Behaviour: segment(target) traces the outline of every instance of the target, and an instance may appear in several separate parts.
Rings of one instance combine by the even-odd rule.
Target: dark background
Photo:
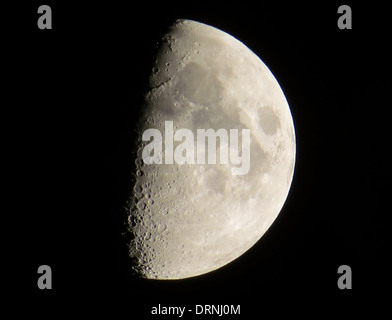
[[[11,258],[4,257],[5,277],[11,284],[6,290],[15,312],[54,318],[58,315],[94,317],[104,315],[114,318],[161,319],[150,315],[151,306],[193,306],[197,304],[241,304],[241,318],[288,315],[311,317],[322,315],[337,316],[379,312],[386,306],[383,298],[389,276],[387,243],[391,171],[390,166],[390,52],[387,8],[373,2],[365,5],[329,1],[325,4],[294,4],[258,2],[176,2],[122,4],[114,2],[84,4],[34,1],[27,4],[16,4],[1,14],[6,18],[2,32],[4,60],[3,107],[3,180],[7,186],[4,201],[4,223],[5,247]],[[281,214],[258,243],[239,258],[221,269],[199,277],[177,281],[140,280],[131,274],[123,233],[126,219],[125,206],[131,191],[132,144],[135,137],[134,129],[155,51],[155,44],[168,26],[177,18],[188,18],[214,26],[236,37],[258,55],[271,70],[283,88],[292,111],[297,137],[297,160],[292,188]],[[337,268],[344,263],[352,267],[354,289],[341,291],[337,286]],[[350,4],[353,12],[353,30],[337,29],[337,8],[342,4]],[[53,290],[39,290],[37,286],[37,268],[43,264],[51,265],[53,274]],[[37,8],[42,4],[50,5],[53,12],[53,30],[37,29]]]

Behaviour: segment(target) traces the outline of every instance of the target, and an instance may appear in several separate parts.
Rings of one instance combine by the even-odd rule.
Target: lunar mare
[[[163,38],[150,79],[150,89],[146,95],[138,143],[135,178],[129,216],[129,226],[133,237],[129,244],[130,256],[136,260],[135,270],[143,277],[157,279],[180,279],[200,275],[217,269],[236,259],[256,243],[269,228],[279,213],[287,197],[293,176],[295,157],[295,137],[293,121],[287,101],[276,79],[263,62],[241,42],[226,33],[208,25],[188,20],[178,20]],[[250,129],[250,169],[247,175],[231,175],[232,164],[145,164],[142,159],[142,152],[147,143],[141,139],[143,131],[153,128],[164,131],[165,121],[174,121],[174,133],[181,128],[186,128],[196,133],[198,129],[246,129]],[[181,142],[175,141],[174,148]],[[218,142],[216,153],[220,152]]]

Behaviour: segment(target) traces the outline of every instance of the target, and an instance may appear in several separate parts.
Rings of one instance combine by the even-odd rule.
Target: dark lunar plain
[[[241,314],[228,318],[237,319],[294,316],[312,319],[321,315],[340,318],[363,314],[374,318],[386,308],[390,269],[388,265],[390,228],[387,219],[390,215],[391,170],[390,95],[390,25],[387,7],[371,1],[364,4],[328,1],[306,4],[259,1],[216,2],[147,2],[127,4],[116,2],[31,2],[2,6],[3,25],[1,30],[3,59],[2,118],[3,192],[3,255],[5,304],[15,316],[46,319],[79,317],[94,318],[101,316],[115,319],[173,319],[178,317],[150,315],[151,308],[156,305],[193,307],[197,304],[241,304]],[[286,203],[278,218],[258,243],[242,256],[225,267],[205,275],[184,280],[164,281],[138,279],[131,274],[125,239],[120,235],[125,231],[126,213],[124,208],[131,192],[131,177],[134,130],[155,52],[155,45],[170,24],[177,18],[191,19],[217,27],[239,39],[261,58],[277,78],[290,105],[296,130],[297,154],[293,183]],[[37,286],[37,268],[43,264],[51,265],[53,274],[53,290],[39,290]],[[53,30],[37,29],[37,8],[42,4],[50,5],[53,12]],[[339,30],[337,9],[342,3],[351,5],[353,16],[353,30]],[[351,266],[353,274],[353,290],[339,290],[337,268],[344,264]],[[215,317],[186,314],[184,319],[207,319]]]

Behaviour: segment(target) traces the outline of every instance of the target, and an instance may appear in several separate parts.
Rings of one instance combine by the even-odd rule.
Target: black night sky
[[[53,11],[53,30],[37,29],[37,9],[42,3],[33,1],[27,5],[15,5],[7,11],[7,23],[2,29],[5,56],[2,113],[3,131],[3,180],[7,186],[3,207],[6,251],[12,255],[4,260],[13,312],[52,318],[58,315],[95,317],[105,315],[115,319],[162,319],[150,314],[152,305],[193,306],[197,304],[241,304],[241,315],[230,318],[250,319],[255,317],[293,315],[309,318],[323,314],[335,317],[366,313],[380,312],[384,306],[382,299],[389,273],[387,259],[390,251],[387,241],[391,173],[390,166],[390,51],[387,9],[375,3],[366,4],[331,2],[313,4],[252,2],[173,2],[124,4],[112,2],[86,4],[48,1]],[[239,39],[261,58],[277,78],[290,105],[296,130],[297,154],[295,173],[290,194],[280,215],[260,241],[241,257],[221,269],[199,277],[178,281],[156,281],[139,279],[131,275],[124,238],[125,206],[131,190],[130,177],[134,131],[157,42],[168,26],[177,18],[191,19],[217,27]],[[37,286],[37,268],[43,264],[51,265],[53,274],[53,290],[39,290]],[[353,14],[353,30],[339,30],[337,8],[342,4],[350,4]],[[339,290],[337,268],[344,264],[351,266],[353,274],[353,290]],[[184,319],[204,319],[189,313]]]

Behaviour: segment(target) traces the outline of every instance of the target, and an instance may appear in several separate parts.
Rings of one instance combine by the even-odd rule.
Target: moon
[[[135,261],[133,269],[142,277],[152,279],[180,279],[197,276],[218,269],[236,259],[254,245],[270,227],[282,209],[290,188],[294,171],[296,147],[294,125],[289,106],[281,87],[267,66],[245,45],[227,33],[208,25],[190,20],[177,20],[162,39],[150,79],[150,86],[146,96],[139,128],[140,137],[136,154],[135,176],[128,217],[129,230],[132,236],[129,242],[129,255]],[[231,174],[232,163],[200,164],[157,163],[145,164],[142,155],[147,142],[142,140],[142,133],[149,128],[157,129],[164,135],[165,121],[172,121],[174,133],[181,128],[186,128],[196,133],[198,129],[250,129],[250,165],[248,174],[238,175]],[[217,155],[222,146],[217,145]]]

